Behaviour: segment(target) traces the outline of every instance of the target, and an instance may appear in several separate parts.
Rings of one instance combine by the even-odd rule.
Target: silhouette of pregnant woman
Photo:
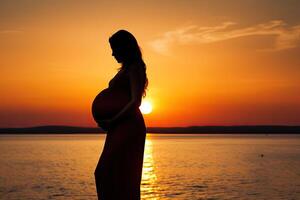
[[[146,132],[146,128],[143,116],[139,109],[143,97],[145,97],[148,84],[146,72],[146,66],[142,58],[142,55],[136,39],[132,34],[125,30],[119,30],[108,39],[112,50],[112,56],[114,56],[118,63],[121,63],[121,67],[118,72],[109,83],[109,87],[100,92],[93,101],[92,108],[92,113],[95,120],[101,128],[107,132],[106,139],[102,153],[94,173],[98,198],[102,200],[140,200],[140,186],[142,174],[143,160]]]

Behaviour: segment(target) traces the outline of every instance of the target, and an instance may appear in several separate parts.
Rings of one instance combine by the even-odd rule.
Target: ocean
[[[218,200],[231,199],[252,200],[268,199],[296,200],[300,199],[300,135],[268,134],[255,135],[241,134],[147,134],[144,157],[144,162],[141,189],[141,199],[208,200]],[[97,200],[94,176],[94,171],[103,147],[106,135],[102,134],[18,134],[14,135],[0,135],[0,200],[33,200],[52,199]]]

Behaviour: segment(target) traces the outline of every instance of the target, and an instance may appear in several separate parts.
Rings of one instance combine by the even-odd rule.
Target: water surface
[[[300,136],[294,135],[234,135],[176,134],[148,134],[145,148],[143,174],[141,187],[142,199],[205,199],[209,200],[226,199],[300,199]],[[25,199],[31,200],[42,199],[85,199],[96,200],[96,191],[94,179],[94,170],[102,150],[106,135],[92,134],[51,135],[35,135],[0,135],[0,199],[14,200]]]

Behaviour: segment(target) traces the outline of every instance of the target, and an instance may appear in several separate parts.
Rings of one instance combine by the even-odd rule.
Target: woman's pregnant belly
[[[92,111],[93,117],[96,122],[100,120],[110,119],[115,116],[118,112],[120,112],[123,107],[129,102],[130,98],[130,94],[123,89],[123,90],[116,88],[107,88],[103,90],[95,97],[95,98],[92,104]]]

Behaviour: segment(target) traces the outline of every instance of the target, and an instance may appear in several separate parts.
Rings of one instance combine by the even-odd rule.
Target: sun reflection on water
[[[153,158],[153,154],[152,150],[153,150],[152,142],[150,139],[146,139],[145,146],[144,154],[143,169],[142,175],[141,192],[141,198],[144,199],[158,200],[159,198],[158,192],[159,188],[157,184],[157,178],[155,172],[155,167]]]

